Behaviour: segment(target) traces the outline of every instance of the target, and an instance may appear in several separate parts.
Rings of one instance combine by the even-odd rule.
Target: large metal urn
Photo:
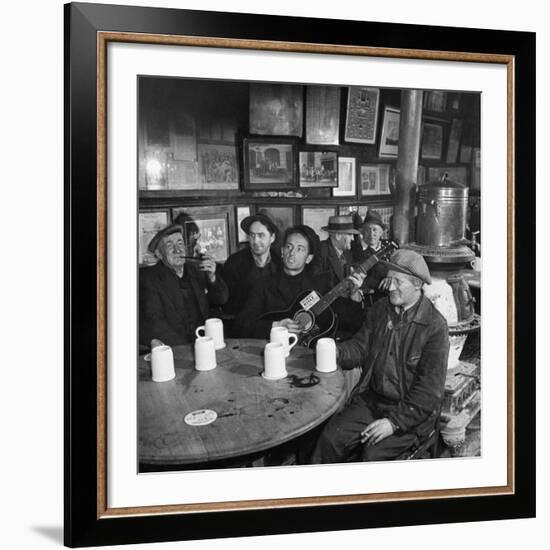
[[[468,201],[468,188],[462,184],[451,181],[445,176],[440,180],[431,181],[419,187],[417,195],[417,212],[416,239],[409,246],[423,255],[428,262],[438,264],[442,263],[453,264],[469,262],[474,258],[474,253],[465,243],[465,232]]]

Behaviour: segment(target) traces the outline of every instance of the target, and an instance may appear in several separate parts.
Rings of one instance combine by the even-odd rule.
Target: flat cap
[[[170,224],[162,229],[156,233],[149,243],[147,248],[150,253],[154,254],[157,247],[163,237],[168,236],[174,233],[179,232],[183,235],[183,229],[181,225],[177,224]]]
[[[380,260],[380,262],[387,266],[390,269],[399,272],[414,276],[427,284],[431,284],[432,282],[431,276],[427,265],[423,257],[415,251],[402,248],[393,253],[389,261]]]

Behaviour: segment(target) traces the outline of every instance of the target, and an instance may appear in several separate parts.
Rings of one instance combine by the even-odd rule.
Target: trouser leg
[[[400,435],[392,435],[373,446],[363,445],[361,453],[361,461],[377,461],[390,460],[396,458],[403,452],[410,448],[416,441],[418,439],[416,435],[411,433],[407,433]]]
[[[321,433],[309,461],[311,464],[332,463],[346,462],[361,444],[361,432],[375,419],[372,412],[360,396],[356,396],[346,405],[344,409],[332,417]]]

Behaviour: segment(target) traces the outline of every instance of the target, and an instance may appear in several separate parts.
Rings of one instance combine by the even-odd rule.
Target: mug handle
[[[289,353],[296,344],[298,340],[297,334],[289,333]],[[290,342],[293,338],[294,340],[291,344]]]
[[[198,338],[204,336],[205,336],[206,332],[205,331],[205,326],[200,326],[196,328],[195,333],[196,337]],[[199,333],[202,329],[203,330],[205,334],[201,336]]]

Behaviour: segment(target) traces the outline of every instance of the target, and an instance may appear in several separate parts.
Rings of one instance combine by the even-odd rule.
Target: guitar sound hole
[[[300,326],[302,331],[309,331],[314,324],[314,319],[312,315],[308,312],[304,311],[299,311],[294,315],[294,319]]]

